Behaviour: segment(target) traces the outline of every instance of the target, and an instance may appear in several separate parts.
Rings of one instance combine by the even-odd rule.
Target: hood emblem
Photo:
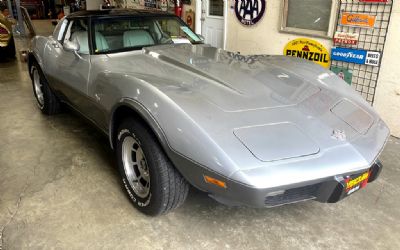
[[[335,129],[332,132],[331,137],[334,139],[341,141],[345,141],[346,139],[346,135],[344,131],[343,130]]]

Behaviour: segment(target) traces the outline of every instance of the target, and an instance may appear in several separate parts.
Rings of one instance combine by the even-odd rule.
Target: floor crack
[[[30,184],[28,180],[29,180],[29,177],[27,177],[24,187],[21,193],[19,194],[15,210],[12,212],[8,207],[9,213],[10,211],[11,216],[6,224],[3,225],[0,230],[0,250],[2,250],[4,245],[4,234],[5,230],[9,224],[13,221],[19,210],[22,199],[26,191]],[[42,156],[43,156],[44,151],[43,149],[40,153],[38,163],[33,165],[33,176],[36,176],[36,169],[39,164],[40,166]]]
[[[0,250],[4,249],[3,248],[4,238],[3,239],[4,232],[7,226],[12,222],[14,218],[17,214],[19,210],[21,202],[25,192],[27,189],[29,185],[28,181],[27,181],[22,191],[19,195],[17,202],[16,207],[10,218],[6,224],[4,224],[0,230]]]

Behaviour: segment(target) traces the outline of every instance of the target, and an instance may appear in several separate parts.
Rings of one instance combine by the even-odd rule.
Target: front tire
[[[174,167],[171,162],[165,154],[151,130],[144,124],[133,119],[125,119],[118,128],[116,142],[116,151],[119,169],[124,187],[135,207],[140,211],[145,214],[153,216],[163,214],[182,205],[188,195],[189,185],[181,175]]]
[[[47,115],[51,115],[59,113],[61,109],[61,105],[58,99],[52,91],[49,86],[37,62],[33,62],[30,71],[32,82],[34,95],[36,99],[39,108],[43,113]]]

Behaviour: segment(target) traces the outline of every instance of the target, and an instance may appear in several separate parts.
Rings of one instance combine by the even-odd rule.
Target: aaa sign
[[[289,56],[302,58],[307,60],[312,61],[326,68],[330,67],[329,66],[330,60],[330,55],[325,47],[317,41],[310,39],[303,38],[299,38],[291,41],[285,46],[284,51],[284,55]]]

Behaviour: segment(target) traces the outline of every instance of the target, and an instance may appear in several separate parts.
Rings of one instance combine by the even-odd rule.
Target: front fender
[[[38,63],[43,72],[45,72],[44,62],[45,48],[48,41],[46,37],[40,36],[36,36],[32,39],[31,43],[31,47],[28,52],[28,69],[30,72],[30,67],[32,64],[34,60]]]
[[[110,111],[109,121],[111,121],[109,125],[110,143],[114,143],[115,122],[114,124],[115,113],[122,105],[132,109],[136,113],[150,126],[163,148],[174,164],[181,173],[185,172],[185,164],[174,161],[174,155],[179,155],[208,168],[227,176],[233,173],[237,168],[230,158],[218,144],[193,116],[193,111],[188,110],[188,107],[180,105],[177,99],[181,98],[185,98],[182,93],[169,85],[167,80],[151,78],[147,80],[145,76],[122,75],[110,72],[105,74],[101,77],[97,77],[97,87],[95,91],[99,95],[104,97],[104,103],[113,103],[112,107]],[[123,94],[126,96],[115,99],[112,98]]]
[[[141,103],[137,100],[130,98],[123,98],[112,108],[111,113],[109,120],[111,121],[109,125],[109,138],[111,147],[114,148],[114,132],[116,128],[115,120],[117,111],[122,107],[128,108],[138,115],[143,119],[152,130],[163,147],[164,148],[168,147],[169,148],[167,139],[166,139],[165,135],[160,126],[149,110]]]

